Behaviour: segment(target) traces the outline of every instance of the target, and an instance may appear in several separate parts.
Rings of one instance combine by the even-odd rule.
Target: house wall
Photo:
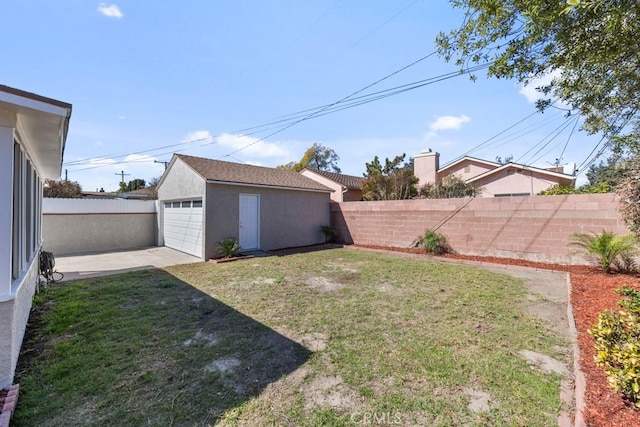
[[[335,202],[340,202],[345,201],[343,195],[343,186],[340,184],[321,175],[315,173],[306,169],[302,171],[301,170],[301,174],[329,188],[334,191],[330,195],[330,199]]]
[[[534,195],[555,185],[560,182],[560,178],[555,178],[550,176],[527,170],[520,170],[513,168],[509,168],[497,173],[496,173],[474,182],[475,185],[479,185],[482,190],[480,194],[481,197],[491,197],[502,194],[514,194],[525,193],[530,195]],[[569,186],[569,183],[564,184]]]
[[[44,198],[43,203],[43,249],[52,252],[57,256],[83,253],[130,249],[157,245],[158,225],[156,215],[156,201],[107,199],[72,199]]]
[[[439,173],[439,180],[450,174],[454,174],[466,181],[467,180],[477,176],[495,168],[489,165],[471,160],[461,162]],[[468,171],[465,170],[468,168]]]
[[[331,204],[332,223],[338,230],[343,241],[349,243],[407,248],[428,229],[435,229],[446,237],[455,252],[463,254],[505,257],[557,263],[586,263],[585,257],[577,254],[567,245],[572,234],[578,232],[598,232],[607,229],[619,234],[629,234],[617,211],[617,203],[613,194],[593,194],[587,195],[511,197],[500,198],[432,199]]]
[[[34,257],[29,267],[13,285],[16,294],[11,297],[0,300],[0,324],[4,325],[0,330],[0,389],[6,389],[12,384],[21,346],[24,336],[33,298],[39,278],[38,257]]]
[[[217,257],[216,249],[219,241],[227,237],[239,238],[239,194],[256,194],[260,196],[260,249],[267,250],[324,243],[324,236],[320,230],[320,226],[330,224],[330,198],[328,193],[232,185],[208,184],[205,200],[206,218],[206,228],[205,259]]]
[[[354,189],[349,189],[344,193],[343,194],[343,200],[341,200],[345,202],[354,201],[361,201],[363,196],[363,194],[362,190]]]

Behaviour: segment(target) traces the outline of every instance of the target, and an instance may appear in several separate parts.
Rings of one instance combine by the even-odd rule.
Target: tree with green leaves
[[[437,38],[439,52],[447,60],[454,60],[462,70],[473,64],[488,64],[488,74],[493,77],[515,79],[522,83],[544,76],[553,76],[551,82],[538,88],[544,94],[561,100],[585,118],[583,129],[590,133],[602,132],[606,137],[615,137],[612,142],[620,146],[638,146],[640,131],[640,72],[640,36],[640,4],[634,0],[575,0],[557,1],[535,0],[449,0],[454,7],[464,9],[465,17],[460,27],[446,34],[441,32]],[[537,101],[538,108],[543,109],[551,105],[551,99]]]
[[[78,198],[82,197],[82,190],[80,185],[78,182],[65,180],[56,181],[50,180],[46,180],[43,190],[43,196],[49,198]]]
[[[132,191],[144,188],[146,187],[146,183],[145,180],[141,179],[135,179],[126,183],[122,181],[119,184],[119,188],[116,193],[120,193]]]
[[[293,161],[276,167],[280,169],[292,169],[298,172],[306,168],[313,170],[327,171],[331,172],[340,173],[341,169],[337,165],[339,157],[334,150],[316,142],[306,150],[300,161],[296,162]]]
[[[622,217],[630,231],[634,233],[636,237],[640,239],[640,156],[630,161],[624,177],[618,185],[617,192],[619,199],[619,210]]]
[[[366,171],[365,178],[362,184],[363,196],[363,200],[397,200],[414,198],[417,194],[416,185],[419,179],[414,175],[413,168],[413,158],[408,162],[404,162],[406,155],[402,154],[401,156],[396,156],[393,160],[385,159],[384,166],[376,155],[371,163],[366,163]]]

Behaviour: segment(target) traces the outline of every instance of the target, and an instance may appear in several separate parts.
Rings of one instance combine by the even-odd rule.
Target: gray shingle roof
[[[365,178],[354,176],[341,174],[332,172],[316,170],[312,170],[308,169],[312,172],[322,176],[346,187],[349,189],[362,189],[362,183]]]
[[[331,190],[323,185],[292,170],[278,169],[216,160],[190,156],[179,154],[174,155],[184,162],[207,181],[217,181],[231,183],[251,184],[277,187],[324,191],[330,192]]]

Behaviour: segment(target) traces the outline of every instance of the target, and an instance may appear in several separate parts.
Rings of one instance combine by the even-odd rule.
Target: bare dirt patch
[[[492,407],[491,403],[493,399],[490,393],[484,391],[478,390],[468,387],[462,387],[462,391],[467,395],[469,399],[469,403],[468,408],[470,412],[474,413],[478,413],[485,412],[489,411]]]
[[[333,281],[327,278],[314,276],[307,279],[306,284],[313,289],[322,292],[331,292],[336,291],[342,289],[344,285]]]
[[[366,406],[364,398],[345,384],[343,380],[340,376],[318,376],[303,387],[303,391],[305,398],[305,409],[320,408],[331,408],[351,412],[361,410]]]

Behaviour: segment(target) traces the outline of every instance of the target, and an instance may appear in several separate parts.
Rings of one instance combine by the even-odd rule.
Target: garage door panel
[[[182,203],[178,203],[174,202],[171,207],[165,204],[163,225],[165,246],[200,257],[202,256],[203,213],[203,209],[201,203],[184,203],[188,207],[182,207]]]

